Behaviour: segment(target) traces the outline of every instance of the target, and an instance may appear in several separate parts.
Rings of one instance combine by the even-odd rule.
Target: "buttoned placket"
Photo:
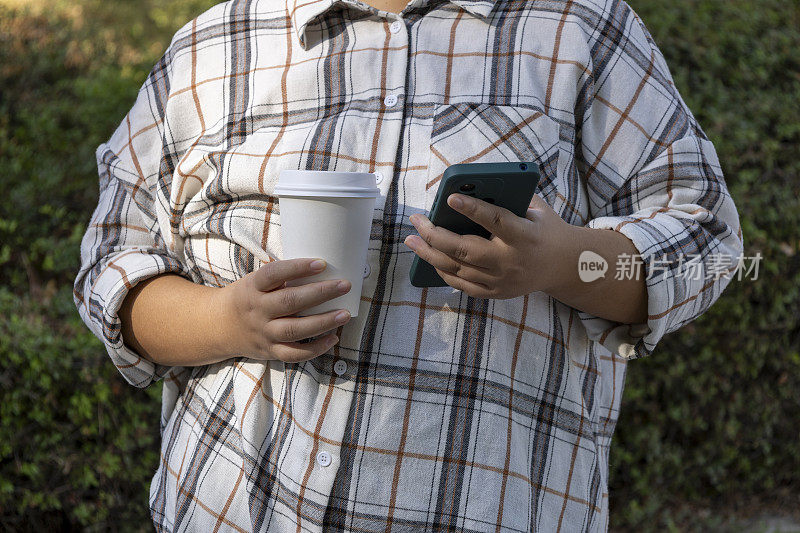
[[[381,20],[376,22],[376,31],[369,36],[372,45],[379,49],[385,46],[389,48],[385,55],[385,63],[378,63],[376,73],[363,75],[372,75],[378,80],[385,80],[376,97],[379,99],[373,123],[373,131],[380,129],[372,170],[376,176],[376,185],[380,192],[375,202],[374,221],[382,220],[388,193],[394,178],[394,164],[405,119],[406,89],[408,70],[408,43],[409,33],[402,15],[405,9],[401,14],[377,10]],[[377,286],[382,236],[378,230],[380,223],[375,223],[371,232],[366,262],[363,275],[362,296],[372,296]],[[343,332],[341,344],[356,351],[360,344],[369,309],[368,303],[362,300],[359,315],[353,318]],[[343,349],[342,356],[352,358],[357,357],[357,352]],[[412,1],[406,9],[413,7]]]
[[[378,221],[371,231],[361,295],[371,297],[376,291],[382,236],[379,231],[388,192],[393,180],[395,160],[403,127],[406,98],[405,92],[408,68],[408,31],[401,14],[379,11],[380,19],[374,21],[374,29],[367,35],[359,35],[356,41],[360,47],[388,48],[385,54],[380,54],[383,60],[377,64],[359,65],[352,75],[367,76],[383,82],[374,93],[375,102],[370,134],[376,137],[376,150],[369,171],[376,174],[376,185],[381,192],[375,201],[373,219]],[[359,312],[341,331],[338,353],[336,347],[329,353],[334,362],[327,391],[321,391],[321,398],[330,392],[330,399],[325,407],[319,403],[315,409],[317,416],[324,416],[320,437],[310,439],[304,453],[306,471],[310,472],[305,490],[317,494],[330,496],[341,459],[341,448],[333,443],[342,442],[355,386],[353,378],[357,368],[358,352],[369,312],[369,305],[362,300]],[[355,8],[365,10],[370,7],[355,0],[346,0],[345,3]],[[304,521],[303,528],[315,529],[310,522]]]

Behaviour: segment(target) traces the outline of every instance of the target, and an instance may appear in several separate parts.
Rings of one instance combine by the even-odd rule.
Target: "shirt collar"
[[[286,5],[293,28],[302,47],[306,49],[305,36],[306,28],[310,25],[315,23],[315,18],[324,14],[337,4],[344,4],[363,11],[368,11],[371,7],[359,0],[314,0],[310,1],[298,0],[286,0]],[[448,0],[484,21],[488,17],[498,0]],[[410,0],[409,4],[415,7],[421,7],[426,5],[432,0]]]

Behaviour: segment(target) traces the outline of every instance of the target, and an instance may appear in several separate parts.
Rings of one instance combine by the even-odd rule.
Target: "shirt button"
[[[392,107],[396,104],[398,99],[396,95],[392,94],[386,96],[384,100],[384,104],[388,107]]]
[[[401,30],[402,26],[402,22],[396,20],[390,25],[390,29],[391,33],[397,33]]]
[[[368,263],[364,265],[364,267],[363,278],[367,278],[370,274],[371,272],[371,268],[369,264]]]
[[[347,370],[347,364],[344,360],[340,359],[335,362],[333,367],[334,371],[338,376],[342,376]]]
[[[318,452],[316,457],[318,464],[323,467],[326,467],[330,465],[332,461],[331,455],[327,451],[323,451]]]
[[[376,182],[376,184],[380,184],[382,182],[383,178],[383,174],[380,172],[375,172]]]

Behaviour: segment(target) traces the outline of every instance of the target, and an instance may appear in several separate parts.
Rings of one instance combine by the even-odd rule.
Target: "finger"
[[[481,298],[493,298],[494,293],[490,288],[483,284],[470,281],[441,270],[436,269],[437,272],[448,285],[465,293],[472,297]]]
[[[542,198],[538,195],[534,194],[528,207],[530,209],[534,209],[538,210],[547,208],[548,209],[552,209],[550,205]]]
[[[267,317],[271,319],[288,316],[308,308],[344,295],[353,287],[349,280],[337,279],[311,283],[294,287],[286,287],[266,293],[264,297]]]
[[[449,206],[476,222],[485,228],[491,233],[504,240],[511,239],[519,230],[519,224],[518,217],[509,210],[499,206],[461,194],[454,193],[449,196],[447,200]],[[462,201],[462,206],[457,206],[453,203],[458,200]]]
[[[494,244],[489,240],[477,235],[460,235],[443,227],[434,225],[426,216],[419,214],[414,214],[409,219],[418,231],[423,240],[430,246],[443,252],[457,261],[485,268],[491,267],[494,263],[495,254],[493,250]]]
[[[284,343],[273,344],[272,355],[282,361],[291,363],[305,361],[319,356],[331,349],[340,339],[333,333],[307,343],[290,342]]]
[[[291,317],[277,318],[269,321],[266,328],[266,335],[274,342],[286,342],[297,341],[320,335],[330,330],[345,324],[351,319],[350,314],[346,310],[339,309],[328,312],[304,317]],[[342,317],[338,317],[341,312]]]
[[[323,272],[326,266],[325,261],[314,258],[296,258],[298,259],[275,260],[263,265],[253,273],[254,277],[255,287],[259,290],[265,292],[271,291],[281,287],[285,281],[313,275]],[[322,261],[321,268],[313,268],[312,263],[316,261]]]
[[[554,209],[542,198],[537,195],[534,195],[531,200],[527,209],[525,217],[526,219],[535,221],[539,219],[543,216],[549,213],[555,213]]]
[[[429,263],[435,268],[447,272],[452,275],[474,282],[492,285],[496,282],[496,278],[494,277],[485,269],[461,262],[434,248],[427,244],[423,239],[413,235],[406,238],[406,245],[413,249],[418,256]]]

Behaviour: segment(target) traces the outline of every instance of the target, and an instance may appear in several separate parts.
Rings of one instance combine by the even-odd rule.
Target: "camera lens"
[[[460,186],[460,190],[464,192],[471,191],[475,189],[475,184],[471,183],[465,183]]]
[[[527,164],[523,163],[521,164],[520,165],[520,169],[524,171],[527,170]]]

